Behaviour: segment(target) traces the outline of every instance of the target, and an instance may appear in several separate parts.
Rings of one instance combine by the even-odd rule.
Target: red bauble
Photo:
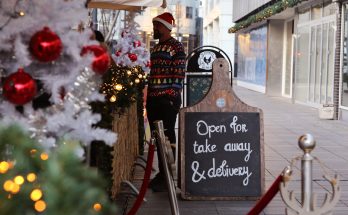
[[[117,57],[121,56],[122,52],[120,51],[116,51],[115,54]]]
[[[109,68],[110,62],[110,58],[106,49],[99,45],[89,45],[91,46],[87,46],[83,47],[81,54],[81,55],[85,55],[85,54],[90,52],[94,54],[94,56],[95,56],[93,60],[92,67],[93,71],[99,74],[104,74],[107,70]]]
[[[18,72],[12,74],[5,79],[3,86],[3,94],[6,99],[10,102],[16,105],[23,105],[32,100],[35,96],[37,92],[37,88],[35,80],[27,73],[21,68],[16,71]]]
[[[129,32],[125,30],[121,32],[121,37],[124,38]]]
[[[134,62],[137,60],[137,55],[132,53],[129,53],[128,56],[131,61]]]
[[[29,46],[31,54],[38,60],[42,62],[48,62],[56,60],[60,55],[62,50],[62,43],[59,37],[47,27],[44,27],[43,30],[42,30],[38,32],[33,35],[30,41],[30,46]]]
[[[138,40],[133,42],[133,45],[136,49],[136,47],[140,47],[141,46],[141,42]]]
[[[147,61],[145,64],[146,67],[151,67],[151,61]]]

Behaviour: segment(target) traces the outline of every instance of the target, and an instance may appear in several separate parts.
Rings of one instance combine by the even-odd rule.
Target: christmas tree
[[[52,153],[45,153],[35,141],[27,136],[17,127],[11,126],[7,128],[0,128],[0,154],[2,158],[0,162],[0,182],[2,189],[0,192],[0,214],[9,214],[14,215],[33,214],[62,215],[60,214],[79,215],[83,214],[85,215],[102,214],[106,215],[115,214],[116,210],[114,206],[110,203],[104,189],[103,183],[100,177],[95,170],[90,169],[86,166],[73,154],[71,148],[76,147],[76,142],[62,145]]]
[[[89,104],[94,101],[104,101],[104,96],[98,92],[102,73],[106,72],[110,64],[110,58],[105,48],[101,47],[97,41],[91,40],[92,31],[83,27],[88,19],[88,12],[83,1],[79,0],[8,0],[0,2],[0,60],[2,92],[0,96],[0,124],[9,125],[16,122],[32,137],[42,144],[44,148],[48,149],[57,147],[58,143],[71,140],[77,140],[86,146],[93,140],[100,140],[111,146],[116,140],[116,134],[105,129],[93,127],[100,119],[100,115],[91,112]]]
[[[105,100],[105,96],[99,92],[102,76],[109,68],[111,60],[105,48],[92,39],[93,32],[89,29],[84,29],[89,18],[85,3],[80,0],[9,0],[0,2],[0,72],[1,79],[0,108],[0,183],[3,188],[0,192],[0,214],[35,214],[39,212],[52,215],[59,214],[114,214],[115,210],[110,204],[103,184],[95,170],[88,169],[76,155],[83,156],[83,146],[88,146],[92,140],[100,140],[111,146],[116,140],[116,134],[106,129],[94,126],[101,120],[101,115],[92,112],[90,103]],[[13,127],[12,123],[16,123],[18,127]]]

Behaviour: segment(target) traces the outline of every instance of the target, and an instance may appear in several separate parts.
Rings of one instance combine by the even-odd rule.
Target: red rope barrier
[[[261,198],[256,204],[249,212],[247,215],[257,215],[265,208],[278,192],[279,190],[280,183],[282,182],[282,175],[279,175],[268,190]]]
[[[130,210],[127,215],[132,215],[136,214],[136,213],[140,207],[143,201],[145,194],[147,190],[151,174],[153,161],[154,157],[154,153],[155,145],[153,144],[149,144],[149,149],[147,159],[147,163],[146,165],[144,177],[142,185],[136,200],[133,206]]]

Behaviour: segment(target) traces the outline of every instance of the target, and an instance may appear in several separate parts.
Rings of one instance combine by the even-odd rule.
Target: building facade
[[[167,8],[147,8],[138,15],[135,20],[139,25],[139,29],[146,44],[148,48],[153,46],[157,42],[153,38],[152,18],[164,12],[168,12],[172,13],[176,21],[176,26],[172,32],[172,36],[176,38],[183,43],[186,53],[190,53],[194,48],[199,47],[202,43],[202,18],[199,13],[200,4],[200,0],[173,0],[167,2]]]
[[[228,30],[233,24],[232,18],[233,4],[234,1],[228,0],[202,0],[203,18],[204,16],[203,23],[203,45],[215,46],[223,50],[230,59],[232,64],[234,63],[234,48],[235,44],[234,39],[234,35],[229,34]]]
[[[238,84],[266,94],[291,98],[295,103],[300,103],[314,107],[321,111],[326,110],[333,114],[328,118],[348,120],[348,53],[347,43],[348,31],[347,4],[343,1],[319,0],[293,0],[283,1],[261,0],[249,0],[247,5],[241,0],[235,0],[233,19],[236,23],[236,27],[229,30],[237,33],[236,59],[237,67]]]

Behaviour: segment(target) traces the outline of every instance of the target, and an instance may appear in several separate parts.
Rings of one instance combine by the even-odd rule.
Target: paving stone
[[[311,133],[314,137],[317,144],[312,153],[323,163],[323,168],[331,174],[338,173],[340,176],[340,185],[342,192],[340,200],[333,211],[334,215],[348,215],[348,123],[343,121],[327,120],[319,120],[317,109],[298,104],[293,104],[290,99],[278,97],[272,97],[236,86],[234,86],[235,93],[247,104],[261,108],[264,114],[265,186],[267,188],[272,184],[274,180],[283,170],[290,163],[292,159],[303,154],[302,150],[298,148],[298,137],[306,133]],[[244,215],[255,205],[256,201],[186,201],[181,199],[178,193],[178,202],[181,215],[193,215],[197,214],[202,215]],[[146,196],[148,203],[143,203],[138,215],[162,215],[171,214],[168,197],[168,193],[155,193],[148,189]],[[331,192],[330,184],[322,178],[323,172],[321,165],[315,164],[313,167],[313,178],[316,180],[313,183],[313,192],[318,195],[317,201],[320,202],[324,199],[324,195]],[[264,215],[284,215],[286,207],[279,193],[274,198],[261,214]],[[289,184],[289,188],[294,190],[298,201],[300,201],[301,181],[301,161],[297,161],[294,167],[294,172],[292,180]],[[139,188],[141,185],[141,177],[143,174],[140,169],[136,169],[136,178],[135,183]],[[128,202],[131,206],[134,199]]]

